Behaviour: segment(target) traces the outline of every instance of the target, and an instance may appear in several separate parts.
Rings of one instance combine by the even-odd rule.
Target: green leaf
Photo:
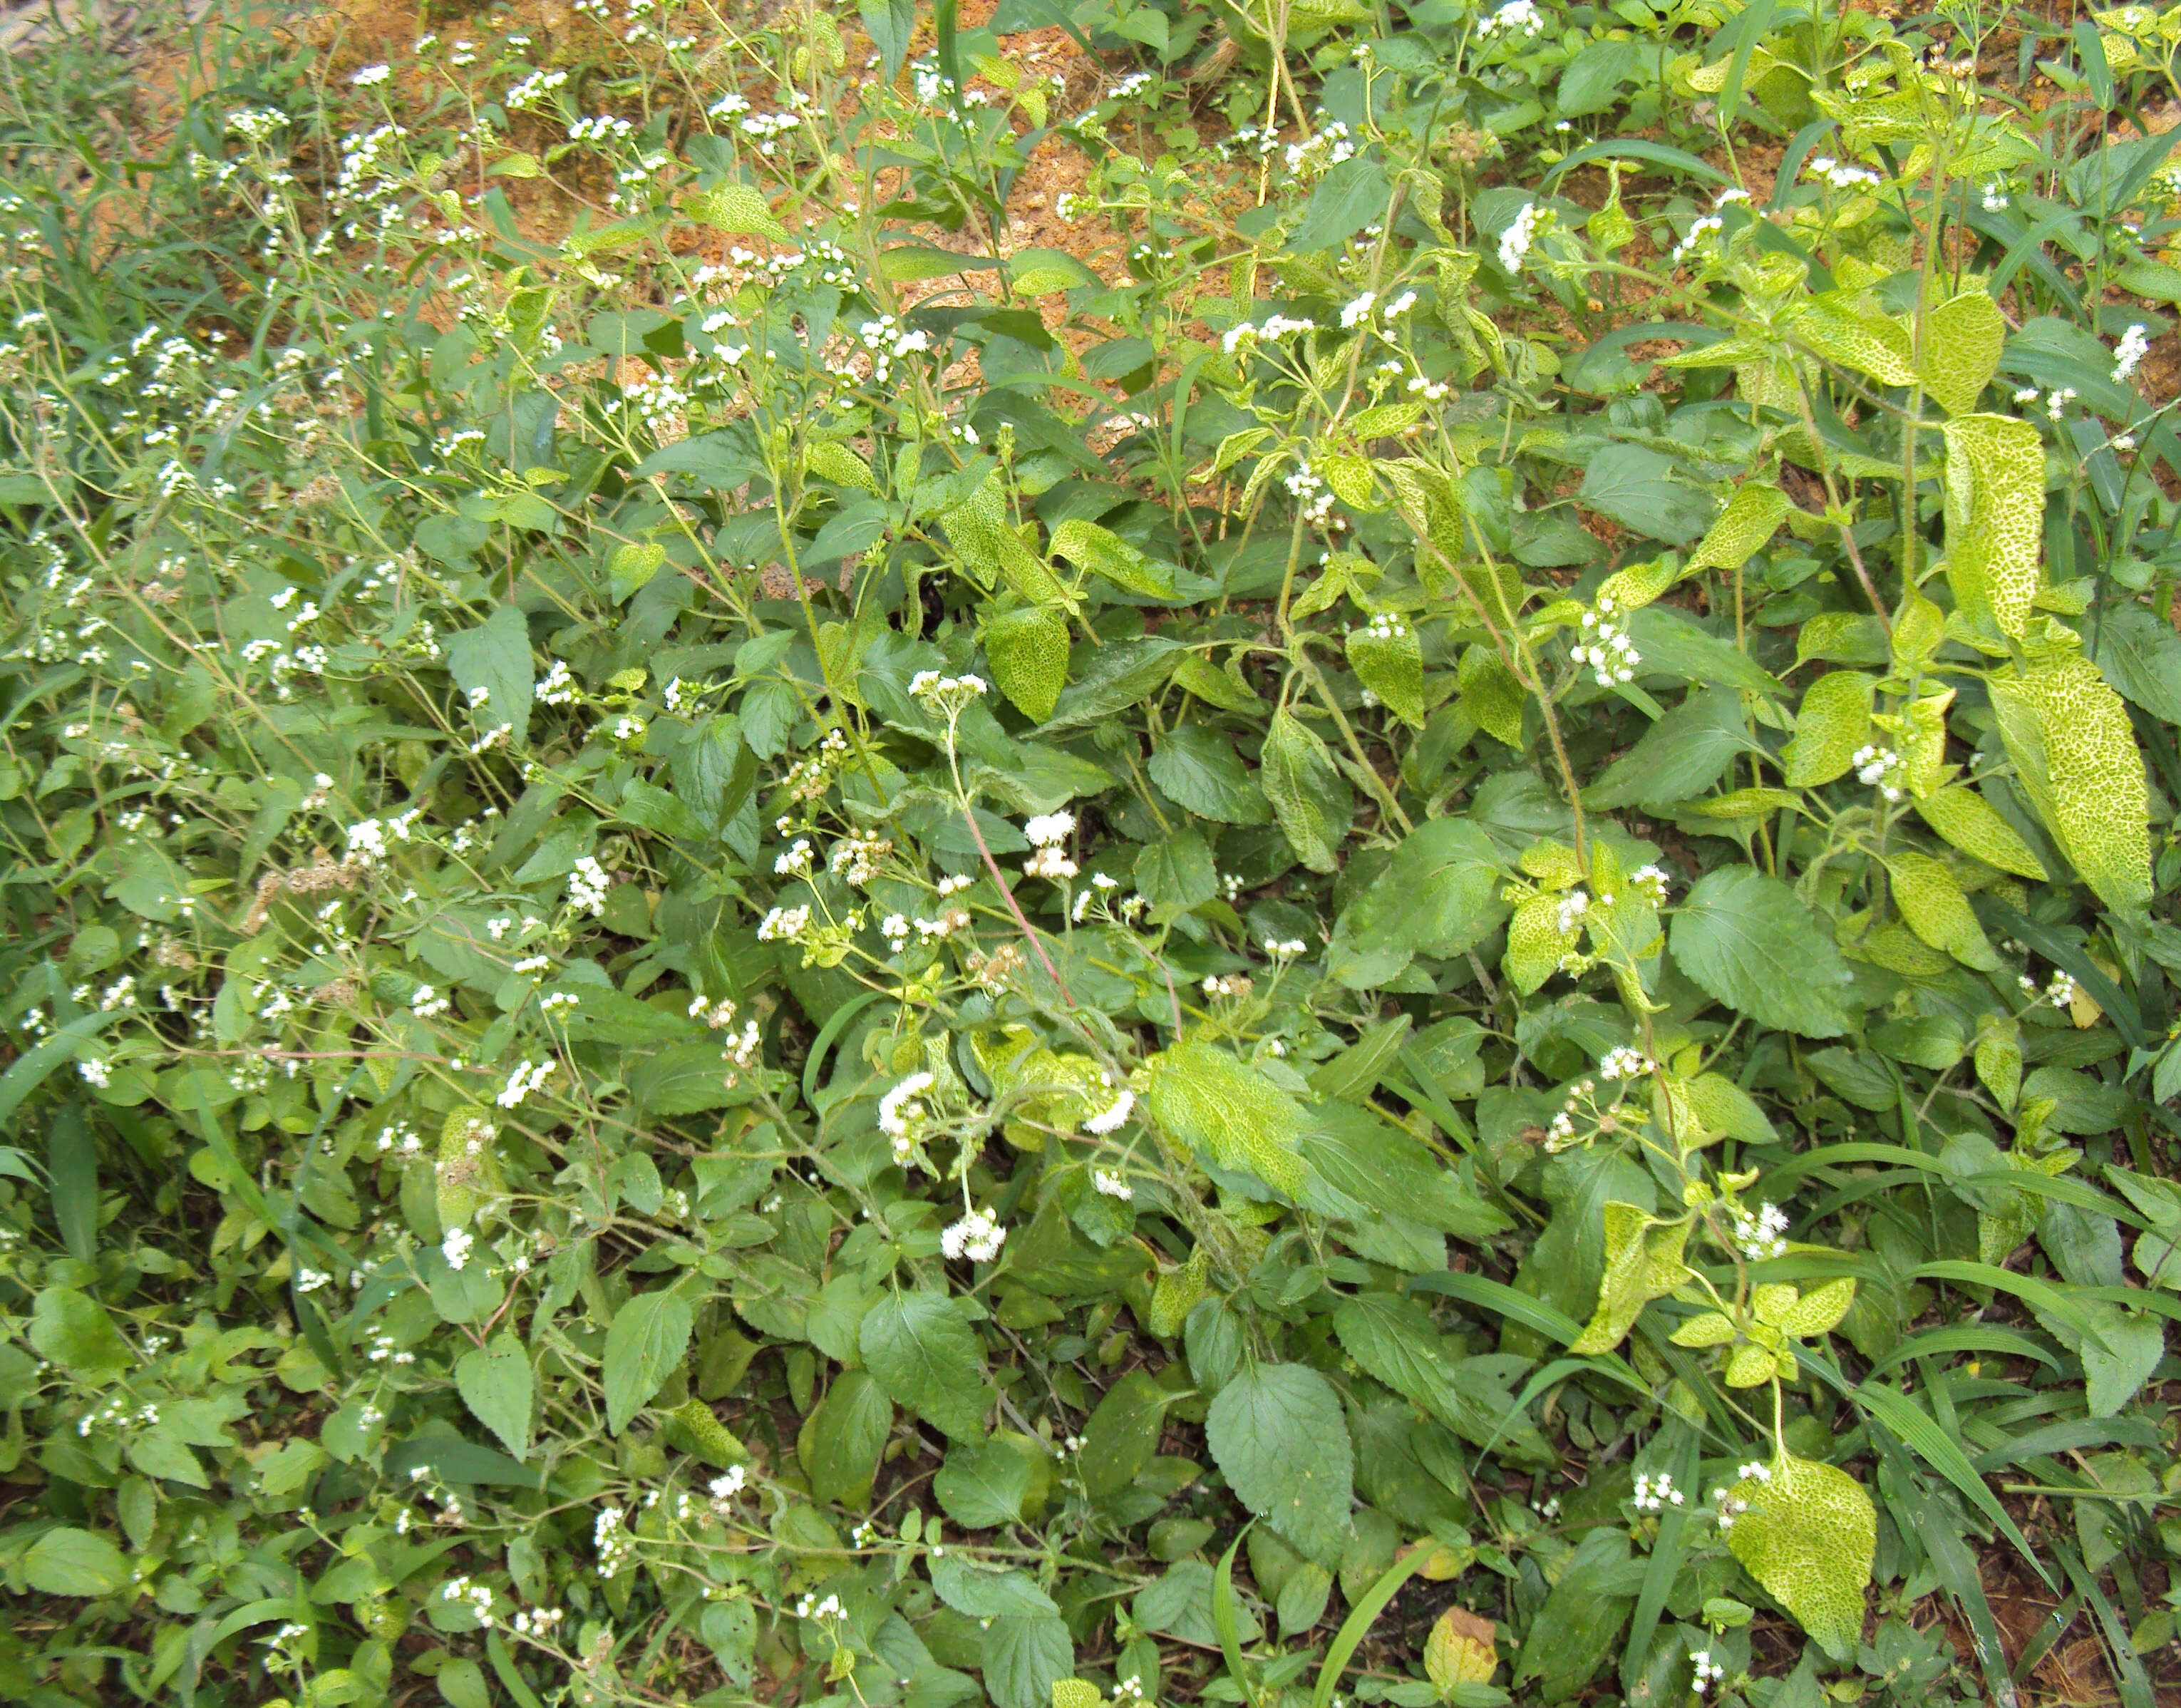
[[[1643,446],[1618,443],[1608,445],[1590,460],[1576,498],[1577,504],[1605,516],[1643,537],[1685,545],[1700,538],[1714,518],[1714,500],[1675,478],[1680,466],[1672,458]]]
[[[1507,917],[1507,905],[1499,895],[1502,865],[1490,838],[1480,826],[1466,818],[1447,817],[1427,821],[1405,837],[1384,871],[1344,909],[1336,923],[1328,957],[1333,976],[1350,989],[1379,988],[1398,976],[1416,953],[1444,958],[1459,954],[1486,941]]]
[[[1717,869],[1699,880],[1674,914],[1670,940],[1674,961],[1713,998],[1767,1025],[1814,1037],[1839,1036],[1854,1025],[1852,974],[1828,932],[1786,884],[1748,866]]]
[[[2108,682],[2123,695],[2168,724],[2181,725],[2181,635],[2151,610],[2130,600],[2112,604],[2096,619],[2095,660]]]
[[[114,1594],[130,1582],[128,1559],[116,1545],[102,1534],[70,1527],[59,1527],[46,1531],[22,1556],[20,1569],[30,1587],[43,1594],[72,1597],[91,1597]]]
[[[1947,575],[1961,611],[1972,621],[1989,623],[2004,635],[2020,636],[2041,583],[2040,542],[2045,498],[2043,444],[2036,428],[2027,422],[1994,415],[1968,415],[1946,422],[1942,428],[1946,447],[1944,506]]]
[[[28,1339],[39,1357],[70,1369],[87,1372],[127,1369],[134,1366],[137,1359],[115,1328],[103,1305],[84,1293],[66,1286],[52,1285],[41,1290],[35,1302]]]
[[[1849,771],[1855,752],[1871,741],[1871,709],[1878,679],[1862,672],[1835,671],[1816,678],[1805,690],[1796,719],[1796,734],[1784,750],[1786,783],[1794,788],[1813,787],[1833,781]]]
[[[1073,662],[1073,679],[1063,692],[1054,710],[1042,727],[1046,734],[1102,721],[1134,707],[1153,694],[1165,681],[1184,654],[1177,643],[1162,636],[1151,635],[1127,642],[1111,642],[1092,649]]]
[[[1010,1432],[996,1434],[980,1444],[960,1444],[951,1448],[933,1483],[934,1494],[947,1515],[965,1528],[984,1528],[1021,1521],[1042,1504],[1052,1475],[1043,1449],[1029,1437]]]
[[[1206,1413],[1206,1434],[1212,1455],[1239,1499],[1306,1556],[1334,1567],[1351,1534],[1353,1453],[1340,1401],[1323,1377],[1303,1365],[1287,1363],[1248,1367],[1218,1391]]]
[[[532,653],[527,620],[520,606],[510,602],[496,607],[483,625],[449,637],[444,644],[449,673],[471,701],[470,718],[480,732],[511,723],[510,742],[518,746],[526,739],[534,689]]]
[[[1123,1376],[1108,1390],[1084,1425],[1077,1468],[1085,1493],[1096,1501],[1119,1495],[1149,1464],[1157,1451],[1167,1411],[1174,1398],[1144,1371],[1133,1371]]]
[[[1310,1169],[1303,1201],[1331,1213],[1361,1221],[1390,1214],[1467,1241],[1483,1241],[1509,1225],[1504,1213],[1487,1203],[1461,1175],[1451,1169],[1423,1142],[1366,1108],[1329,1099],[1306,1111],[1299,1145]],[[1345,1205],[1320,1197],[1326,1187],[1349,1201]]]
[[[2147,788],[2141,755],[2125,708],[2089,660],[2070,651],[2055,650],[2035,654],[2026,668],[2012,665],[1986,679],[2003,740],[2025,793],[2079,875],[2107,906],[2123,915],[2141,914],[2151,897]]]
[[[505,1329],[482,1347],[472,1347],[456,1363],[456,1388],[471,1412],[493,1431],[518,1462],[527,1458],[529,1446],[534,1380],[527,1352],[518,1338]]]
[[[1359,681],[1411,728],[1422,728],[1424,716],[1423,663],[1420,641],[1413,625],[1398,616],[1381,616],[1348,633],[1345,642],[1346,656]]]
[[[1282,831],[1296,857],[1313,871],[1329,874],[1338,868],[1337,851],[1354,818],[1353,798],[1322,739],[1284,707],[1275,714],[1262,749],[1260,782]]]
[[[1148,1059],[1140,1070],[1142,1093],[1148,1112],[1162,1128],[1193,1152],[1206,1153],[1223,1168],[1248,1169],[1276,1190],[1294,1197],[1305,1187],[1306,1166],[1296,1148],[1305,1124],[1300,1106],[1261,1071],[1214,1045],[1195,1039],[1184,1039]]]
[[[988,1402],[984,1353],[976,1334],[958,1304],[944,1294],[927,1289],[892,1292],[880,1300],[864,1317],[858,1339],[864,1363],[891,1396],[954,1440],[982,1440]]]
[[[657,543],[628,542],[616,549],[608,564],[611,583],[610,596],[615,604],[624,603],[652,579],[665,561],[665,549]]]
[[[1650,725],[1629,751],[1615,760],[1584,793],[1585,804],[1602,810],[1642,804],[1670,805],[1697,797],[1719,780],[1738,755],[1754,746],[1746,729],[1740,696],[1731,689],[1696,690]]]
[[[1300,254],[1333,247],[1385,214],[1392,186],[1384,163],[1373,155],[1360,155],[1332,166],[1312,192],[1300,222],[1287,241],[1289,251]]]
[[[881,1385],[866,1371],[853,1368],[838,1374],[824,1399],[805,1421],[798,1436],[797,1456],[809,1479],[812,1495],[819,1501],[861,1506],[869,1501],[872,1483],[892,1429],[894,1404]]]
[[[1974,412],[1984,390],[1996,374],[2007,334],[2006,321],[1990,293],[1980,287],[1966,290],[1933,308],[1924,320],[1922,373],[1924,390],[1951,415],[1962,417]]]
[[[994,1616],[982,1636],[981,1669],[986,1691],[997,1708],[1048,1708],[1053,1683],[1072,1675],[1075,1658],[1067,1622],[1057,1616]]]
[[[1178,805],[1196,816],[1227,824],[1253,825],[1267,822],[1269,806],[1225,733],[1206,723],[1190,722],[1161,733],[1146,766],[1153,782]],[[1214,669],[1210,672],[1223,683],[1227,679]]]
[[[1896,903],[1911,927],[1923,941],[1951,954],[1964,965],[1985,971],[1996,971],[2001,965],[1957,880],[1944,863],[1929,855],[1905,851],[1888,856],[1884,862],[1891,880]]]
[[[1476,726],[1518,752],[1523,748],[1522,717],[1528,697],[1525,688],[1494,650],[1481,643],[1467,648],[1457,669],[1458,709]]]
[[[1343,1347],[1367,1373],[1474,1445],[1494,1445],[1511,1460],[1534,1465],[1552,1465],[1557,1456],[1527,1416],[1512,1412],[1511,1397],[1499,1390],[1497,1408],[1486,1402],[1494,1396],[1494,1385],[1466,1379],[1424,1307],[1415,1299],[1372,1290],[1347,1296],[1335,1308],[1333,1319]]]
[[[618,1309],[608,1329],[602,1356],[602,1378],[610,1430],[616,1435],[657,1392],[685,1356],[693,1326],[693,1312],[688,1302],[671,1288],[635,1295]]]
[[[1610,1525],[1588,1530],[1566,1562],[1556,1583],[1530,1625],[1515,1672],[1516,1683],[1538,1679],[1543,1700],[1553,1703],[1576,1695],[1609,1660],[1641,1584],[1640,1569],[1632,1559],[1628,1535]]]
[[[1068,626],[1064,615],[1057,608],[1028,606],[991,618],[980,633],[997,683],[1010,701],[1031,721],[1041,723],[1052,716],[1067,679],[1069,649]]]
[[[1728,1534],[1729,1549],[1763,1587],[1792,1613],[1810,1635],[1836,1661],[1852,1656],[1859,1643],[1876,1536],[1875,1513],[1869,1496],[1856,1480],[1832,1466],[1782,1454],[1773,1460],[1765,1476],[1745,1478],[1734,1485],[1730,1498],[1746,1505]]]
[[[1154,908],[1189,909],[1212,899],[1217,893],[1217,874],[1208,844],[1195,830],[1186,830],[1144,846],[1139,852],[1133,869],[1138,890]]]

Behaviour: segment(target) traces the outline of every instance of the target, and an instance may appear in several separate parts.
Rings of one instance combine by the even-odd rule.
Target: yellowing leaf
[[[1830,1332],[1841,1320],[1852,1302],[1857,1282],[1852,1278],[1842,1278],[1824,1284],[1802,1297],[1775,1318],[1778,1326],[1789,1334],[1801,1338]]]
[[[1257,1069],[1201,1040],[1186,1039],[1150,1058],[1140,1071],[1146,1107],[1162,1128],[1193,1152],[1206,1152],[1223,1168],[1247,1169],[1290,1198],[1301,1192],[1306,1167],[1297,1149],[1304,1119],[1300,1104]]]
[[[1422,729],[1425,712],[1422,654],[1415,627],[1399,616],[1385,615],[1350,632],[1344,643],[1348,659],[1359,680],[1389,710],[1413,728]]]
[[[1897,904],[1910,926],[1925,943],[1950,953],[1965,965],[1985,971],[1996,970],[2001,965],[1957,880],[1943,862],[1926,854],[1906,851],[1886,857],[1885,864],[1892,882]]]
[[[1970,413],[1996,371],[2007,331],[2004,319],[1989,292],[1977,287],[1940,304],[1926,317],[1922,377],[1924,390],[1949,415],[1959,417]]]
[[[2026,793],[2079,873],[2103,902],[2118,913],[2140,914],[2151,898],[2147,789],[2142,760],[2126,710],[2090,660],[2056,648],[2035,657],[2029,667],[1996,672],[1987,682],[2004,742]]]
[[[1790,504],[1784,493],[1767,482],[1750,481],[1737,488],[1722,512],[1696,547],[1688,567],[1691,572],[1710,566],[1736,570],[1770,539],[1786,514]]]
[[[1806,690],[1796,721],[1796,734],[1784,751],[1787,783],[1792,787],[1808,787],[1832,781],[1849,770],[1854,753],[1870,740],[1870,710],[1876,678],[1860,672],[1833,672],[1817,678]]]
[[[2040,552],[2044,504],[2044,453],[2038,431],[2028,423],[1995,415],[1968,415],[1946,423],[1942,428],[1947,449],[1944,504],[1948,578],[1962,612],[1972,621],[1987,622],[2006,635],[2020,636],[2041,580]]]
[[[2018,833],[1983,796],[1964,784],[1951,784],[1915,801],[1916,810],[1930,827],[1956,848],[1989,865],[2026,877],[2042,880],[2048,876],[2040,861]]]
[[[1523,748],[1523,712],[1528,695],[1493,649],[1481,644],[1471,645],[1463,656],[1457,672],[1458,709],[1483,731],[1519,751]]]
[[[1610,1351],[1627,1334],[1648,1302],[1674,1291],[1691,1274],[1683,1255],[1689,1230],[1687,1221],[1659,1222],[1638,1206],[1609,1202],[1603,1211],[1607,1251],[1598,1301],[1590,1323],[1568,1349],[1575,1357]]]
[[[1456,1605],[1448,1607],[1434,1622],[1426,1643],[1424,1659],[1427,1675],[1442,1692],[1449,1692],[1460,1684],[1488,1684],[1499,1664],[1493,1622]]]
[[[685,197],[680,204],[680,212],[696,222],[727,233],[760,235],[784,241],[789,235],[759,191],[746,185],[726,185],[715,191]]]
[[[815,440],[805,448],[805,462],[810,469],[834,484],[858,489],[875,495],[879,489],[873,472],[864,459],[844,444],[833,440]]]
[[[1852,1479],[1832,1466],[1781,1454],[1768,1468],[1765,1476],[1743,1479],[1730,1492],[1730,1499],[1744,1506],[1727,1536],[1731,1550],[1764,1589],[1781,1603],[1830,1655],[1842,1659],[1853,1652],[1863,1630],[1864,1595],[1875,1547],[1875,1513],[1867,1494]]]
[[[1850,291],[1831,291],[1815,296],[1792,323],[1793,332],[1808,347],[1827,360],[1854,369],[1888,385],[1911,385],[1918,378],[1912,362],[1909,330],[1897,320],[1880,312]]]
[[[1503,968],[1508,978],[1526,995],[1536,990],[1558,967],[1562,959],[1577,947],[1577,932],[1560,928],[1560,904],[1558,897],[1544,893],[1519,902],[1510,923]]]
[[[1057,609],[1030,607],[1007,613],[988,622],[980,637],[997,683],[1012,703],[1034,721],[1041,722],[1051,716],[1066,679],[1069,649],[1066,619]]]

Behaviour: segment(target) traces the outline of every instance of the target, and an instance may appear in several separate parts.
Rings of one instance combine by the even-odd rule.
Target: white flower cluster
[[[1555,909],[1555,920],[1559,933],[1564,937],[1576,931],[1587,915],[1591,899],[1586,892],[1577,889],[1569,892],[1560,899]]]
[[[437,992],[433,987],[428,984],[419,986],[411,998],[411,1011],[418,1019],[433,1019],[447,1014],[452,1006],[450,998]]]
[[[1601,594],[1594,610],[1585,611],[1581,620],[1582,637],[1570,655],[1576,664],[1589,667],[1601,688],[1632,682],[1643,659],[1623,627],[1614,620],[1619,614],[1612,597]]]
[[[914,354],[930,352],[931,346],[929,334],[921,329],[904,329],[894,316],[884,315],[877,319],[863,323],[858,328],[858,339],[864,349],[871,353],[874,382],[883,384],[891,379],[893,362]]]
[[[495,1103],[503,1108],[512,1109],[520,1106],[531,1095],[540,1089],[554,1071],[556,1064],[550,1059],[535,1064],[525,1057],[511,1073],[502,1089],[495,1094]]]
[[[548,1638],[565,1617],[563,1610],[557,1607],[516,1611],[510,1622],[510,1627],[516,1634],[543,1640]]]
[[[1655,907],[1664,905],[1669,897],[1670,881],[1668,874],[1656,864],[1647,864],[1629,875],[1629,887],[1640,893]]]
[[[800,1598],[794,1609],[795,1617],[799,1618],[825,1620],[845,1617],[845,1611],[837,1595],[828,1594],[821,1600],[807,1593]]]
[[[1659,1512],[1666,1506],[1679,1506],[1684,1505],[1684,1491],[1674,1486],[1670,1473],[1662,1472],[1654,1476],[1639,1472],[1634,1479],[1633,1503],[1639,1511]]]
[[[1501,236],[1497,254],[1502,268],[1511,274],[1519,272],[1539,232],[1542,220],[1534,202],[1526,203]],[[1526,6],[1528,0],[1514,0],[1499,16],[1515,10],[1517,6]]]
[[[1343,307],[1339,317],[1339,323],[1343,329],[1351,329],[1367,322],[1377,300],[1377,292],[1367,290]]]
[[[1693,1670],[1692,1689],[1698,1694],[1703,1694],[1714,1684],[1724,1680],[1725,1674],[1724,1667],[1713,1661],[1710,1651],[1705,1648],[1691,1650],[1690,1656]]]
[[[916,1125],[929,1117],[920,1097],[936,1083],[931,1072],[920,1070],[905,1077],[881,1097],[877,1114],[878,1128],[890,1139],[895,1162],[906,1167],[914,1156],[917,1140]]]
[[[627,1529],[627,1513],[623,1508],[610,1506],[600,1509],[594,1522],[594,1541],[599,1557],[599,1570],[601,1578],[610,1580],[625,1569],[633,1554],[635,1544]]]
[[[1133,1198],[1133,1190],[1118,1172],[1096,1168],[1092,1173],[1092,1181],[1095,1190],[1100,1194],[1126,1202]]]
[[[1102,1136],[1115,1132],[1127,1121],[1133,1111],[1135,1101],[1134,1092],[1124,1088],[1107,1107],[1085,1118],[1082,1125],[1085,1131]],[[1129,1194],[1124,1190],[1110,1195],[1126,1198]]]
[[[571,905],[595,917],[602,915],[611,882],[595,857],[586,855],[576,860],[567,879],[568,897]]]
[[[1300,462],[1295,470],[1283,477],[1283,484],[1287,491],[1297,499],[1303,519],[1310,523],[1321,523],[1328,518],[1334,501],[1334,495],[1306,459]]]
[[[967,1258],[973,1263],[990,1263],[998,1257],[1006,1239],[1006,1231],[988,1212],[973,1209],[941,1233],[941,1250],[948,1259]]]
[[[1306,318],[1295,318],[1275,312],[1268,317],[1261,326],[1243,322],[1230,329],[1222,335],[1222,349],[1230,356],[1260,339],[1267,339],[1277,341],[1291,335],[1312,333],[1318,329],[1316,322]]]
[[[1112,892],[1118,888],[1118,882],[1102,871],[1093,871],[1090,876],[1086,887],[1076,896],[1071,909],[1071,919],[1074,923],[1082,923],[1093,903],[1103,903]]]
[[[859,887],[868,884],[877,876],[879,863],[892,848],[892,842],[881,837],[856,835],[836,843],[828,854],[828,865],[831,872],[852,885]]]
[[[446,1233],[441,1243],[442,1253],[450,1269],[459,1271],[466,1267],[474,1243],[474,1236],[466,1229],[457,1227]]]
[[[930,708],[952,719],[967,705],[989,691],[989,685],[980,677],[972,673],[953,677],[931,670],[919,672],[910,681],[909,693]]]
[[[1396,613],[1381,611],[1372,615],[1363,632],[1370,638],[1389,641],[1406,638],[1411,632],[1410,627]]]
[[[2128,327],[2114,352],[2114,364],[2112,377],[2116,383],[2125,382],[2132,377],[2149,348],[2150,341],[2145,325],[2134,323]]]
[[[1805,170],[1813,179],[1820,179],[1835,189],[1841,189],[1878,185],[1881,180],[1878,173],[1864,168],[1842,163],[1826,156],[1813,156],[1807,163]]]
[[[1786,1235],[1790,1225],[1786,1213],[1775,1204],[1766,1201],[1755,1213],[1738,1207],[1734,1213],[1733,1235],[1737,1246],[1748,1261],[1762,1261],[1784,1256],[1787,1248]]]
[[[756,935],[761,942],[798,942],[809,926],[812,908],[804,904],[789,908],[772,907],[759,926]]]
[[[1284,158],[1289,172],[1300,176],[1320,173],[1354,158],[1357,149],[1346,124],[1334,119],[1303,142],[1288,146]]]
[[[124,1431],[154,1425],[159,1421],[159,1408],[154,1404],[146,1403],[132,1410],[127,1399],[118,1394],[109,1398],[104,1406],[80,1418],[76,1432],[80,1438],[87,1438],[95,1429]]]
[[[773,871],[778,876],[808,877],[812,871],[813,860],[812,843],[806,838],[798,838],[789,848],[776,857]]]
[[[1278,939],[1267,937],[1262,943],[1267,954],[1278,960],[1290,960],[1306,953],[1308,945],[1300,939]]]
[[[2072,976],[2057,969],[2041,993],[2041,999],[2056,1009],[2067,1009],[2072,1005],[2077,994],[2077,982]],[[2034,999],[2040,999],[2040,993],[2035,980],[2025,973],[2018,979],[2020,988]]]
[[[488,1624],[491,1622],[494,1594],[489,1586],[475,1581],[464,1573],[448,1579],[442,1586],[440,1593],[443,1599],[449,1603],[465,1603],[480,1623]]]
[[[1476,33],[1482,41],[1505,35],[1536,36],[1544,30],[1545,21],[1533,0],[1509,0],[1506,3],[1480,20]]]
[[[1623,1045],[1611,1050],[1601,1059],[1598,1068],[1599,1075],[1609,1081],[1637,1080],[1652,1073],[1657,1065],[1641,1052]]]
[[[1887,748],[1867,743],[1852,755],[1851,764],[1855,767],[1858,782],[1879,788],[1883,799],[1890,803],[1901,801],[1904,793],[1897,780],[1905,771],[1905,763],[1899,755]]]
[[[732,1498],[745,1488],[747,1479],[747,1467],[738,1465],[731,1468],[721,1475],[711,1479],[708,1486],[714,1509],[724,1514],[729,1509]]]
[[[1023,828],[1024,837],[1036,850],[1023,869],[1026,876],[1047,878],[1057,882],[1074,878],[1079,870],[1077,864],[1065,856],[1061,847],[1076,825],[1074,814],[1063,810],[1046,815],[1036,815],[1027,821]]]
[[[548,95],[567,82],[567,73],[560,69],[534,69],[508,89],[502,103],[505,110],[511,113],[543,103]]]

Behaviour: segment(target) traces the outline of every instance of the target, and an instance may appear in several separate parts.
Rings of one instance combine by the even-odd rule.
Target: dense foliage
[[[2171,804],[2181,792],[2180,439],[2145,387],[2171,324],[2181,164],[2142,118],[2172,77],[2181,17],[2133,7],[2073,27],[1716,0],[1007,3],[979,26],[898,0],[732,18],[652,0],[583,0],[549,23],[450,15],[392,66],[222,25],[165,110],[85,43],[8,74],[0,559],[5,575],[0,1241],[1,1700],[33,1704],[453,1703],[1277,1704],[2017,1700],[2064,1653],[2149,1708],[2174,1638],[2171,1320],[2181,1314]]]

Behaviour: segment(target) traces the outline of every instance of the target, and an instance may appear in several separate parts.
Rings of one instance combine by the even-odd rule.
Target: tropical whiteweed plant
[[[1837,1666],[1929,1701],[1949,1669],[1900,1614],[1935,1585],[1957,1601],[1995,1694],[2014,1688],[1973,1549],[2011,1546],[2096,1624],[2124,1695],[2150,1700],[2172,1446],[2156,1412],[2181,1211],[2159,1164],[2181,1068],[2166,1031],[2174,687],[2170,429],[2133,384],[2160,316],[2111,324],[2046,248],[2056,199],[2147,218],[2078,261],[2149,288],[2164,152],[2134,138],[2056,160],[1960,64],[1874,22],[1695,52],[1710,14],[1585,25],[1524,0],[1492,11],[1223,17],[1261,134],[1145,157],[1132,72],[1077,109],[947,8],[791,9],[759,28],[638,9],[429,44],[414,66],[244,59],[193,102],[137,218],[172,239],[98,287],[103,177],[73,183],[30,108],[10,142],[8,887],[6,1474],[20,1486],[0,1561],[43,1622],[9,1634],[0,1691],[24,1700],[817,1700],[1077,1708],[1100,1699],[1564,1700],[1613,1667],[1627,1697],[1776,1700]],[[1014,171],[1063,119],[1127,274],[1010,240]],[[1798,127],[1772,186],[1619,127],[1643,113]],[[504,186],[546,178],[587,207],[557,242],[526,235]],[[1121,8],[1069,19],[1090,40],[1174,41]],[[1816,1640],[1786,1684],[1754,1639],[1791,1621]],[[444,77],[443,113],[376,104]]]

